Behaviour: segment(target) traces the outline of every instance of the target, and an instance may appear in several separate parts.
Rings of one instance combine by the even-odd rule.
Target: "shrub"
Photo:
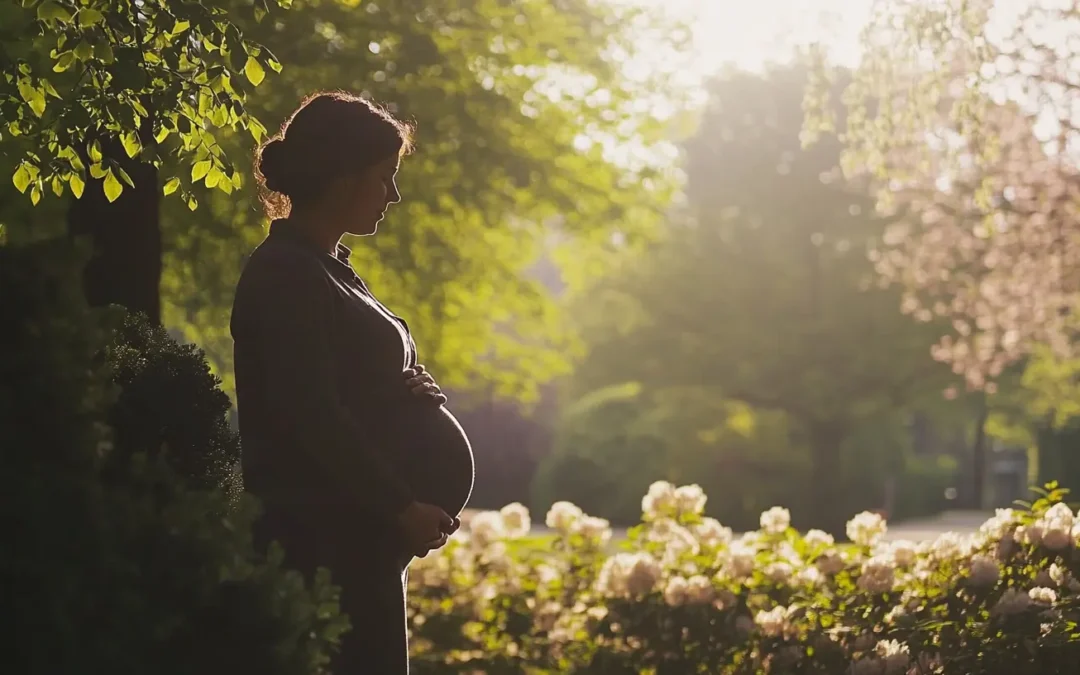
[[[608,524],[565,502],[554,505],[545,520],[558,534],[546,548],[527,545],[528,513],[519,504],[475,515],[468,529],[446,547],[412,566],[409,615],[418,673],[451,672],[637,674],[721,673],[731,675],[766,673],[841,675],[1044,675],[1074,673],[1080,656],[1080,520],[1063,500],[1067,493],[1052,484],[1022,510],[1001,509],[973,535],[945,534],[931,542],[888,541],[886,522],[866,511],[847,523],[848,542],[838,543],[820,530],[801,533],[791,528],[789,511],[776,507],[762,514],[759,529],[740,536],[702,514],[706,497],[699,487],[656,482],[643,501],[643,519],[619,551],[610,553]]]
[[[0,247],[0,311],[5,323],[0,344],[0,456],[5,479],[3,523],[10,544],[0,550],[0,581],[7,590],[5,610],[20,622],[10,670],[25,673],[87,672],[92,673],[150,672],[167,674],[259,672],[280,675],[315,675],[325,671],[329,653],[346,623],[337,611],[336,589],[323,577],[308,590],[297,573],[282,570],[280,549],[268,559],[254,552],[250,534],[255,505],[244,499],[225,517],[225,494],[216,490],[190,490],[164,463],[137,452],[124,462],[115,459],[105,418],[117,392],[110,382],[103,348],[119,318],[114,312],[91,311],[80,296],[78,270],[84,259],[59,241],[33,247]],[[111,467],[107,483],[102,475],[104,466]]]
[[[151,324],[143,314],[126,315],[106,350],[113,381],[121,390],[109,413],[109,421],[113,429],[114,457],[125,459],[142,451],[155,458],[160,451],[174,472],[195,488],[221,488],[235,498],[242,490],[237,467],[240,457],[239,435],[228,424],[229,398],[219,387],[221,381],[212,374],[202,351],[195,346],[179,344],[160,325]]]

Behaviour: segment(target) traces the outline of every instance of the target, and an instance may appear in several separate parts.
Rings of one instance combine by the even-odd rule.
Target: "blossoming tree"
[[[1078,127],[1080,4],[1046,0],[930,2],[919,0],[874,1],[871,19],[861,39],[865,55],[844,95],[848,116],[840,126],[848,145],[844,164],[849,177],[868,178],[878,188],[882,210],[903,216],[875,254],[881,277],[905,287],[904,310],[925,321],[937,316],[950,319],[958,335],[943,338],[933,353],[965,376],[969,387],[991,390],[1007,365],[1030,355],[1060,358],[1074,356],[1075,314],[1080,298],[1080,246],[1075,225],[1080,184],[1075,152]],[[811,137],[834,126],[824,102],[827,76],[809,96]]]

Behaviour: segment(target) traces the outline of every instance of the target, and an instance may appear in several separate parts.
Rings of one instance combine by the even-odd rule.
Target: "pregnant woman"
[[[401,200],[394,180],[400,160],[411,149],[410,128],[367,100],[345,93],[321,93],[308,98],[258,154],[256,173],[272,223],[268,237],[251,254],[237,286],[231,321],[245,488],[261,500],[265,509],[255,534],[260,545],[279,540],[286,550],[286,564],[311,576],[319,566],[331,569],[333,582],[342,587],[342,607],[353,627],[343,638],[331,671],[338,675],[396,675],[409,672],[404,593],[408,562],[447,542],[472,491],[474,475],[471,447],[433,378],[420,366],[407,323],[379,302],[350,264],[350,250],[339,242],[344,234],[373,235],[388,206]]]

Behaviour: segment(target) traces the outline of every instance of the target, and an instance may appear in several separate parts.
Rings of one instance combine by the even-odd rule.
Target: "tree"
[[[94,304],[118,303],[158,321],[161,248],[159,221],[160,192],[178,192],[191,209],[198,205],[189,187],[196,180],[227,193],[240,185],[240,175],[217,142],[214,130],[245,130],[257,141],[266,130],[246,109],[247,82],[257,87],[268,69],[281,69],[270,51],[245,37],[231,13],[220,7],[194,2],[95,0],[25,0],[0,7],[0,110],[3,116],[2,151],[16,162],[11,182],[36,205],[49,192],[60,198],[69,189],[74,197],[67,216],[71,234],[91,237],[95,251],[86,268],[86,295]],[[261,17],[269,11],[267,0],[257,0],[247,7]]]
[[[360,5],[346,0],[296,1],[285,21],[263,21],[251,35],[272,47],[285,66],[282,75],[264,85],[254,111],[269,124],[283,120],[304,93],[329,87],[368,93],[418,125],[418,150],[403,162],[399,184],[406,201],[391,210],[377,237],[351,241],[356,267],[382,299],[409,319],[426,362],[445,385],[462,395],[480,392],[502,397],[533,397],[540,382],[566,370],[573,343],[547,290],[529,273],[536,261],[556,247],[596,250],[608,247],[616,230],[632,243],[654,234],[672,187],[672,175],[646,160],[618,161],[611,150],[619,144],[647,150],[659,142],[664,125],[641,107],[657,96],[679,97],[659,72],[640,82],[623,69],[648,18],[622,4],[564,0],[518,0],[493,4],[458,0],[433,5],[418,0]],[[265,234],[253,187],[247,183],[237,194],[207,198],[197,227],[175,206],[166,212],[165,321],[204,347],[228,385],[232,351],[227,329],[233,286],[245,255]],[[230,156],[243,155],[246,139],[236,135]],[[568,272],[594,272],[583,265]]]
[[[938,396],[950,379],[948,369],[930,359],[927,349],[942,327],[921,325],[900,314],[898,291],[877,288],[865,253],[886,225],[873,214],[873,199],[841,179],[838,163],[841,147],[834,139],[805,150],[800,148],[801,108],[807,70],[801,66],[771,70],[765,78],[732,72],[712,86],[710,103],[699,131],[686,143],[690,223],[672,225],[671,239],[590,295],[580,311],[596,318],[586,327],[590,351],[583,361],[579,384],[584,390],[624,380],[639,381],[650,387],[698,386],[758,410],[782,412],[792,427],[791,444],[808,449],[814,522],[837,531],[843,525],[841,448],[859,427],[916,404],[929,395]]]
[[[844,164],[848,174],[871,178],[879,194],[881,211],[906,214],[876,253],[879,273],[905,288],[904,309],[923,319],[937,315],[951,320],[957,334],[939,342],[934,354],[964,375],[970,388],[992,390],[1007,366],[1046,346],[1059,358],[1074,355],[1075,316],[1080,296],[1080,255],[1075,226],[1075,207],[1080,191],[1080,176],[1073,152],[1080,127],[1075,113],[1080,87],[1076,33],[1080,4],[1034,1],[1009,3],[990,0],[942,3],[905,0],[876,3],[862,40],[865,55],[843,95],[848,114],[842,129],[847,142]],[[818,86],[810,98],[809,131],[832,127]]]

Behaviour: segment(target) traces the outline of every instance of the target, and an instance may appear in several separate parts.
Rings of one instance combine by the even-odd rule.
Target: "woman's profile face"
[[[355,175],[346,184],[348,208],[351,213],[349,218],[350,226],[349,233],[356,235],[369,235],[375,233],[378,225],[390,204],[398,203],[401,199],[395,181],[399,163],[399,157],[394,155]]]

